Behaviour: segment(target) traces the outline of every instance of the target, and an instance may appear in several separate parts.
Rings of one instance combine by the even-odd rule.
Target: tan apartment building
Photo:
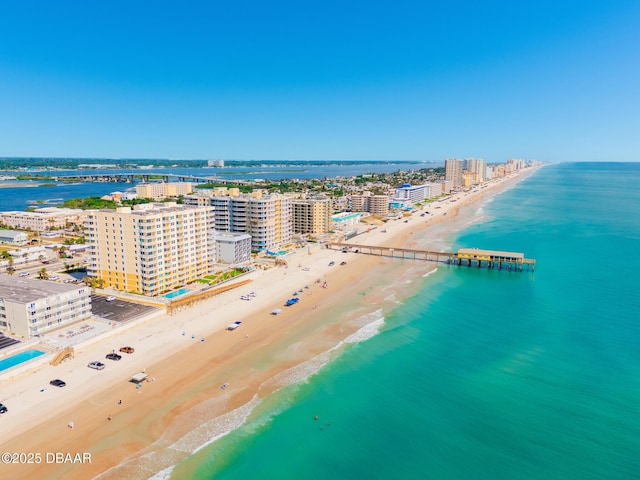
[[[79,209],[75,209],[51,207],[44,207],[31,212],[22,212],[18,211],[0,212],[0,222],[7,226],[19,229],[43,232],[48,230],[65,228],[68,224],[83,224],[86,215],[84,211]]]
[[[177,205],[173,202],[136,205],[132,208],[123,206],[114,210],[99,210],[89,211],[85,227],[85,240],[89,246],[89,276],[103,279],[107,287],[154,296],[195,281],[208,274],[216,258],[212,224],[212,208]]]
[[[168,198],[177,197],[181,195],[187,195],[193,193],[193,185],[189,182],[155,182],[153,183],[144,183],[136,185],[136,193],[138,198],[152,198],[155,200],[161,200]]]
[[[322,235],[328,233],[332,228],[332,223],[331,219],[332,209],[331,199],[327,198],[316,198],[314,199],[296,199],[291,202],[292,210],[292,232],[296,234],[309,234]]]
[[[387,195],[374,195],[369,192],[364,192],[363,194],[353,195],[350,196],[351,206],[351,211],[356,212],[368,212],[375,216],[386,217],[389,212],[389,205],[390,197]]]
[[[463,160],[459,159],[446,159],[445,162],[445,180],[453,182],[453,189],[457,188],[463,185],[463,180],[462,175],[464,168],[464,164]]]
[[[486,179],[486,171],[487,165],[485,161],[481,159],[472,158],[468,158],[466,161],[466,169],[468,172],[475,173],[477,178],[476,183],[483,183]]]

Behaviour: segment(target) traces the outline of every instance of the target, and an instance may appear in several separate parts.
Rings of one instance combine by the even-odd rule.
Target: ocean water
[[[640,262],[637,257],[640,240],[640,164],[581,163],[548,165],[482,207],[473,217],[483,219],[439,241],[451,246],[520,251],[538,263],[534,274],[461,267],[440,266],[436,273],[415,279],[417,293],[385,313],[384,323],[376,322],[378,332],[352,344],[310,378],[279,391],[259,404],[242,426],[204,446],[174,468],[163,471],[153,478],[228,479],[539,479],[640,479]]]

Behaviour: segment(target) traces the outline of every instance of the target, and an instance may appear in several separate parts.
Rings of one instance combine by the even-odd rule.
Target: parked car
[[[55,379],[51,381],[50,380],[50,385],[58,387],[61,387],[59,388],[66,386],[66,382],[60,379]]]
[[[119,349],[120,352],[130,354],[134,353],[134,348],[129,346],[124,346]]]
[[[116,300],[116,297],[114,296],[108,296],[106,299],[107,302],[110,302]]]
[[[330,262],[329,262],[328,266],[332,266],[336,264],[334,263],[336,262],[332,261]]]
[[[93,361],[88,364],[88,367],[93,369],[100,370],[104,369],[105,367],[106,366],[102,363],[98,361]]]
[[[0,403],[0,414],[3,414],[7,412],[8,411],[7,407]]]
[[[105,358],[116,361],[119,361],[122,357],[121,355],[114,353],[108,353]]]
[[[29,276],[31,274],[28,272],[20,272],[18,276],[21,277]]]

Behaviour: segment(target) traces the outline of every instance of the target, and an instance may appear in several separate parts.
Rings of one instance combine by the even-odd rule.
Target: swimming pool
[[[189,289],[185,288],[183,288],[176,291],[164,295],[165,298],[169,298],[170,299],[186,293],[189,292]]]
[[[0,361],[0,371],[6,370],[15,366],[45,354],[45,352],[37,350],[28,350],[18,354],[8,357]]]

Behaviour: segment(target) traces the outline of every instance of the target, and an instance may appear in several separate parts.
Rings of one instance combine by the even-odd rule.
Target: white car
[[[116,297],[114,296],[108,296],[106,299],[107,302],[110,302],[116,300]]]
[[[21,277],[29,276],[31,274],[27,272],[20,272],[18,276]]]

